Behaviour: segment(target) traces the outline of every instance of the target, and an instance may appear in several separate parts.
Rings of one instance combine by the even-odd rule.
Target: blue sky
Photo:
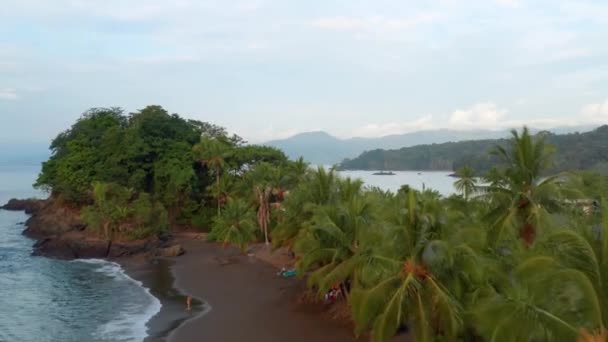
[[[389,1],[195,0],[6,0],[0,14],[0,142],[46,141],[68,126],[89,107],[120,106],[131,112],[152,103],[188,117],[216,123],[255,142],[312,130],[324,130],[339,136],[377,136],[431,128],[478,129],[500,129],[526,124],[541,128],[554,126],[608,123],[608,1],[444,0]]]

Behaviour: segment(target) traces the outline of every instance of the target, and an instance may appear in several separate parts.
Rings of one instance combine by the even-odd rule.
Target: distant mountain
[[[465,165],[471,166],[478,172],[483,173],[498,162],[489,153],[496,145],[507,146],[508,139],[497,139],[472,140],[435,144],[429,144],[406,147],[399,149],[379,149],[368,151],[353,159],[344,160],[340,165],[341,169],[358,170],[455,170]],[[557,172],[572,170],[586,170],[593,169],[604,173],[608,172],[608,124],[591,131],[582,133],[556,134],[544,132],[547,142],[555,147],[554,163],[550,171]]]
[[[439,129],[392,135],[376,138],[358,138],[340,139],[322,131],[302,133],[285,139],[269,141],[262,144],[282,149],[292,160],[301,156],[306,160],[315,165],[331,165],[336,164],[347,158],[353,158],[366,151],[378,149],[395,149],[417,145],[438,143],[455,142],[469,140],[492,139],[504,138],[509,135],[508,130],[495,131],[483,130],[462,131],[445,129]],[[587,131],[594,127],[570,127],[550,129],[555,133],[566,133],[578,131]]]

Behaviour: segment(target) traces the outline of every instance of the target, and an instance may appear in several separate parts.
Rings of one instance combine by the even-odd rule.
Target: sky
[[[302,131],[324,130],[340,137],[362,136],[370,137],[429,129],[504,129],[525,124],[540,128],[574,125],[608,123],[608,1],[602,0],[402,0],[396,1],[313,0],[3,0],[0,12],[0,142],[45,142],[69,126],[88,108],[117,106],[132,112],[151,104],[161,105],[172,113],[221,125],[254,143],[288,136]]]

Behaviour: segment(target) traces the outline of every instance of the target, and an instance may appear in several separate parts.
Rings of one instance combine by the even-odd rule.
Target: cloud
[[[425,115],[415,120],[403,122],[394,122],[379,124],[369,124],[355,129],[349,132],[348,136],[361,137],[375,137],[398,134],[419,130],[425,130],[434,128],[432,115]]]
[[[455,130],[474,130],[478,129],[489,130],[502,130],[527,126],[542,129],[571,126],[595,125],[608,124],[608,99],[603,102],[594,103],[583,106],[578,116],[574,115],[548,118],[508,119],[509,110],[501,107],[492,102],[484,102],[476,103],[465,109],[455,109],[446,120],[440,116],[425,115],[416,120],[404,122],[374,123],[357,128],[345,134],[338,134],[338,136],[346,138],[351,137],[378,137],[395,134],[400,134],[422,130],[450,129]]]
[[[16,100],[18,99],[18,95],[17,94],[16,89],[10,88],[0,88],[0,100]]]
[[[367,25],[365,20],[356,18],[340,17],[333,17],[329,18],[321,18],[317,19],[312,22],[312,26],[318,28],[335,30],[342,31],[352,31],[364,29]]]
[[[472,128],[488,128],[492,129],[499,125],[500,122],[503,121],[508,111],[505,109],[498,108],[496,104],[489,102],[484,102],[475,104],[469,108],[464,110],[460,109],[455,110],[451,115],[449,122],[450,126],[454,128],[463,128],[467,129]]]
[[[441,16],[436,12],[421,12],[410,17],[402,18],[389,18],[381,16],[361,17],[352,17],[340,16],[319,18],[312,21],[311,25],[316,28],[339,31],[360,32],[388,32],[401,31],[413,29],[420,25],[436,21]]]
[[[603,102],[589,104],[583,107],[581,111],[581,117],[586,121],[591,123],[604,124],[608,124],[608,98]]]

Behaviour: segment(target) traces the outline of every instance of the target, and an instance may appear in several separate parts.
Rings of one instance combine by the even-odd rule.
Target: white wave
[[[112,341],[142,341],[148,336],[146,323],[160,311],[162,306],[160,301],[156,297],[152,295],[149,289],[143,286],[142,282],[135,280],[125,273],[121,266],[117,263],[99,259],[78,259],[71,261],[101,266],[93,271],[95,271],[116,279],[127,281],[134,284],[143,290],[150,300],[150,304],[143,311],[138,307],[133,306],[128,307],[128,311],[124,311],[118,314],[116,318],[98,327],[97,331],[94,333],[94,337],[98,339]]]

